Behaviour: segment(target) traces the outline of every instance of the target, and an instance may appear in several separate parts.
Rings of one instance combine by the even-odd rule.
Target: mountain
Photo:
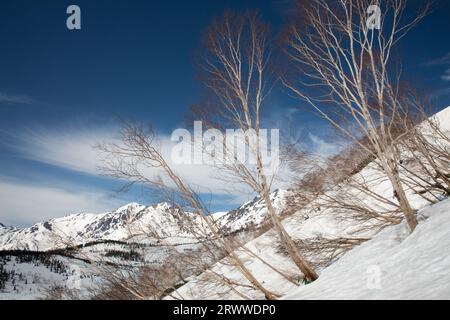
[[[14,228],[8,229],[0,228],[0,250],[16,250],[45,251],[103,241],[118,241],[157,244],[161,238],[173,245],[178,245],[197,242],[197,240],[187,226],[191,224],[182,222],[193,213],[183,213],[173,208],[170,204],[164,202],[150,206],[146,206],[135,203],[128,204],[113,211],[100,214],[84,213],[75,214],[38,223],[28,228],[18,229]],[[257,197],[238,208],[227,213],[222,212],[211,215],[217,226],[228,234],[254,227],[258,227],[266,221],[267,211],[263,200]],[[275,208],[280,208],[286,192],[282,190],[278,190],[271,195]],[[201,219],[196,215],[193,220],[197,228],[204,228]]]
[[[245,229],[256,228],[260,226],[268,220],[267,208],[264,200],[259,197],[255,197],[254,199],[245,203],[237,209],[233,210],[222,216],[217,220],[220,226],[224,229],[225,233],[233,233]],[[288,192],[285,190],[277,190],[271,194],[271,200],[273,205],[279,214],[282,209],[284,201]]]
[[[104,278],[98,275],[98,267],[93,269],[90,262],[94,261],[101,266],[112,264],[117,266],[126,273],[129,265],[142,265],[148,268],[153,268],[153,274],[162,274],[169,287],[180,280],[169,278],[163,273],[167,265],[174,266],[186,254],[200,258],[203,265],[212,265],[216,258],[204,255],[203,246],[192,234],[183,219],[192,213],[182,213],[166,203],[161,203],[151,206],[145,206],[135,203],[131,203],[116,210],[100,214],[81,213],[45,221],[24,229],[0,227],[0,275],[0,299],[42,299],[50,292],[58,292],[57,286],[75,292],[78,298],[90,298],[91,293],[104,283]],[[213,221],[223,232],[232,233],[243,231],[239,234],[241,240],[248,241],[254,237],[253,232],[244,232],[248,229],[261,226],[268,218],[263,201],[258,197],[229,212],[218,212],[211,215]],[[275,208],[281,208],[286,191],[278,190],[271,195]],[[184,279],[201,271],[194,266],[184,266],[180,274]],[[201,229],[203,220],[194,216],[194,224]],[[77,250],[57,250],[68,248],[77,247]]]

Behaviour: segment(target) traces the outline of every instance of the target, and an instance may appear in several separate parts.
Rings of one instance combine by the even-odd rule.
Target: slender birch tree
[[[388,177],[411,232],[417,227],[417,219],[408,199],[399,174],[400,153],[395,147],[396,136],[394,134],[397,119],[402,118],[406,111],[401,102],[399,90],[401,74],[398,63],[393,60],[394,50],[402,38],[425,17],[430,8],[429,2],[417,13],[406,12],[408,0],[387,0],[383,1],[365,0],[313,0],[298,2],[296,21],[289,26],[285,39],[287,57],[290,61],[289,68],[292,72],[286,72],[283,77],[284,84],[297,96],[304,100],[333,125],[358,144],[361,137],[367,137],[369,145],[359,144],[365,149],[377,158],[382,169]],[[342,125],[336,119],[336,114],[343,118],[352,120],[359,130],[359,135]]]
[[[227,12],[222,17],[215,19],[205,33],[204,44],[201,51],[202,58],[200,63],[205,86],[210,94],[209,103],[192,109],[196,117],[200,118],[208,127],[218,129],[233,128],[245,133],[245,137],[240,137],[245,144],[248,157],[242,159],[235,156],[235,145],[228,141],[224,142],[224,152],[216,163],[221,170],[223,180],[225,175],[233,182],[237,182],[248,186],[264,200],[271,220],[281,242],[292,259],[308,281],[312,281],[318,278],[317,274],[307,261],[302,257],[293,240],[284,227],[281,219],[273,205],[271,197],[271,189],[276,172],[276,163],[269,163],[265,157],[268,146],[268,137],[262,129],[262,113],[266,98],[276,82],[271,63],[272,50],[271,46],[270,27],[262,21],[258,14],[253,12],[238,14]],[[270,158],[276,162],[278,159]]]

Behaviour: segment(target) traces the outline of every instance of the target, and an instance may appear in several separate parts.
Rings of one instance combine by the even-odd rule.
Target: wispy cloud
[[[106,129],[71,128],[69,126],[65,128],[54,128],[50,129],[42,128],[21,128],[15,131],[3,132],[5,139],[4,144],[8,146],[10,150],[25,159],[32,160],[66,169],[89,174],[94,175],[98,174],[97,168],[98,162],[97,151],[93,148],[97,144],[113,140],[112,133]]]
[[[96,176],[100,175],[98,168],[102,165],[101,160],[95,146],[101,143],[118,142],[116,135],[118,129],[113,127],[98,128],[71,128],[67,126],[63,128],[55,128],[23,129],[12,132],[1,132],[5,138],[3,142],[11,152],[15,153],[18,157],[43,163],[69,170]],[[206,165],[173,164],[171,160],[172,147],[176,144],[171,141],[169,136],[160,136],[159,140],[162,153],[177,173],[199,193],[240,196],[249,192],[247,187],[241,184],[224,183],[223,179],[218,179],[218,172],[216,168]],[[157,168],[148,168],[143,172],[148,176],[155,176],[161,173]]]
[[[57,127],[43,128],[18,128],[14,131],[0,132],[3,137],[1,142],[7,150],[18,157],[85,174],[95,177],[100,175],[98,168],[101,164],[100,157],[94,146],[100,143],[111,142],[118,142],[117,135],[118,128],[113,125],[92,127],[94,126],[74,124]],[[38,221],[51,217],[73,212],[84,211],[98,212],[115,209],[114,201],[108,198],[107,193],[116,190],[117,180],[111,184],[111,190],[99,191],[93,191],[86,187],[81,191],[72,193],[64,183],[57,184],[62,188],[52,188],[53,184],[36,184],[32,186],[22,181],[18,183],[0,184],[0,203],[4,206],[0,210],[0,215],[8,213],[9,220],[0,216],[0,222],[15,224],[25,221]],[[201,165],[184,165],[174,164],[171,160],[172,148],[175,144],[168,135],[160,135],[159,140],[162,152],[173,168],[196,192],[200,194],[208,206],[226,208],[230,209],[252,199],[255,195],[245,184],[236,181],[230,183],[217,168],[205,164]],[[274,182],[273,188],[285,188],[289,186],[290,176],[282,166],[280,170],[280,179]],[[333,152],[334,147],[321,140],[315,140],[315,149],[322,154]],[[160,171],[156,168],[148,168],[143,171],[147,177],[159,175]],[[60,175],[60,179],[70,183],[66,176]],[[16,201],[17,194],[22,196],[24,201]],[[126,197],[132,201],[141,202],[142,199],[133,199]]]
[[[447,52],[444,56],[430,60],[425,63],[425,66],[430,67],[438,67],[442,70],[443,67],[444,69],[445,70],[439,72],[442,74],[440,76],[440,80],[446,83],[450,82],[450,52]],[[450,91],[450,86],[449,88],[447,83],[447,87],[439,88],[434,91],[430,96],[430,98],[434,99],[439,98],[445,95],[448,95]]]
[[[426,66],[438,66],[450,64],[450,51],[443,56],[438,58],[436,58],[429,60],[426,62],[425,63]]]
[[[0,186],[0,222],[6,225],[19,226],[28,226],[34,223],[53,218],[81,212],[98,213],[110,211],[125,204],[118,199],[112,198],[105,192],[97,190],[87,190],[68,188],[53,187],[31,184],[27,181],[22,181],[1,177]]]
[[[341,145],[336,142],[330,142],[326,141],[318,136],[313,134],[309,134],[309,138],[312,144],[312,152],[324,158],[327,158],[331,156],[335,155],[341,151],[342,149],[342,145]]]
[[[13,95],[0,92],[0,104],[30,104],[34,103],[34,100],[25,95]]]
[[[441,80],[448,82],[450,81],[450,69],[449,67],[441,77]]]

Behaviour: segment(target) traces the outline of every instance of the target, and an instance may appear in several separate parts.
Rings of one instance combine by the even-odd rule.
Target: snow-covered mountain
[[[36,224],[28,228],[18,229],[12,229],[0,235],[0,248],[3,250],[13,250],[18,249],[22,250],[43,251],[49,250],[71,245],[76,245],[99,240],[124,240],[126,237],[125,228],[126,224],[136,219],[137,215],[146,207],[132,203],[114,211],[101,214],[90,214],[86,213],[76,214],[54,219]],[[151,215],[156,212],[150,208],[147,213]]]
[[[183,213],[164,203],[151,206],[144,206],[134,202],[113,211],[100,214],[79,213],[45,221],[24,229],[0,226],[0,275],[0,299],[38,299],[44,297],[50,292],[54,292],[61,286],[68,290],[75,290],[77,297],[89,297],[89,291],[85,288],[96,289],[103,281],[96,273],[89,262],[106,263],[129,266],[145,265],[146,267],[163,268],[166,263],[172,264],[185,254],[196,254],[205,263],[214,263],[208,257],[202,256],[202,245],[192,234],[188,224],[182,220],[192,213]],[[212,219],[220,229],[230,234],[261,226],[268,218],[265,204],[258,197],[229,212],[218,212],[211,215]],[[278,190],[271,195],[274,207],[281,210],[286,191]],[[253,237],[252,233],[242,232],[240,238],[247,241]],[[183,272],[186,277],[197,271],[184,268]],[[198,228],[202,227],[203,220],[197,217],[194,221]],[[78,250],[57,250],[76,247]]]
[[[18,250],[45,251],[80,245],[107,240],[115,241],[155,243],[162,239],[176,245],[195,242],[197,241],[190,230],[189,224],[182,222],[192,213],[183,213],[167,203],[161,203],[150,206],[146,206],[135,203],[131,203],[113,211],[100,214],[83,213],[70,215],[38,223],[28,228],[21,229],[0,227],[0,250]],[[251,227],[258,227],[266,221],[267,211],[263,200],[257,197],[238,208],[227,213],[212,214],[217,226],[226,232],[231,233],[247,229]],[[286,191],[278,190],[271,195],[275,208],[281,208]],[[198,217],[193,217],[197,228],[202,228],[202,220]]]
[[[261,226],[268,218],[266,205],[264,200],[258,197],[257,197],[252,200],[245,203],[237,209],[231,211],[226,214],[221,216],[217,221],[222,228],[224,228],[226,233],[231,233],[245,229]],[[283,203],[287,195],[288,191],[284,190],[277,190],[271,194],[271,198],[273,205],[277,210],[279,214],[283,208]]]

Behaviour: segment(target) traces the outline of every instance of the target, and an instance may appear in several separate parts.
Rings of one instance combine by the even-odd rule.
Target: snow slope
[[[244,245],[244,249],[235,250],[257,279],[264,282],[265,287],[270,289],[280,295],[284,295],[298,286],[300,280],[298,270],[289,257],[282,253],[277,235],[272,229]],[[294,240],[309,240],[320,235],[327,238],[344,237],[371,237],[376,232],[355,234],[355,230],[360,227],[360,223],[356,221],[343,221],[337,218],[335,210],[324,208],[317,210],[322,199],[318,198],[309,205],[283,220],[284,227]],[[236,283],[244,284],[240,286],[236,286],[233,290],[228,286],[211,277],[211,272],[205,272],[201,275],[190,278],[188,283],[178,289],[174,296],[181,299],[241,299],[245,296],[252,299],[265,299],[261,292],[248,287],[248,280],[225,258],[210,268],[214,273],[223,275]],[[361,179],[369,183],[372,191],[381,194],[392,195],[393,191],[387,178],[371,165],[369,165],[356,175],[354,179]],[[367,205],[379,208],[380,204],[367,197],[362,191],[350,189],[350,193],[354,198],[363,200]],[[423,208],[427,202],[419,196],[407,190],[411,205],[416,209]],[[338,185],[328,191],[327,194],[337,196],[342,193],[345,186]],[[318,264],[322,260],[321,256],[311,257],[312,262]],[[317,269],[320,273],[322,267],[318,265]],[[290,281],[283,275],[290,277],[294,282]],[[280,270],[282,274],[278,273],[274,269]],[[260,259],[256,258],[254,254],[258,255]]]
[[[362,223],[349,219],[344,221],[338,217],[345,210],[325,208],[321,205],[324,197],[339,198],[344,194],[348,197],[356,200],[368,207],[387,212],[393,209],[391,205],[376,200],[358,189],[344,184],[330,187],[324,196],[318,198],[283,221],[284,227],[294,240],[313,241],[315,237],[320,236],[327,238],[350,237],[359,237],[370,238],[376,234],[376,229],[371,231],[363,230],[359,231]],[[292,262],[280,249],[278,238],[273,229],[249,242],[241,249],[236,250],[237,254],[252,273],[265,287],[282,296],[287,294],[299,288],[299,273],[297,268]],[[197,276],[191,277],[189,282],[177,289],[171,298],[186,299],[240,299],[244,298],[257,299],[265,299],[260,291],[253,289],[248,281],[237,268],[230,264],[229,260],[225,259],[218,262],[209,270]],[[372,193],[381,195],[387,198],[395,199],[391,184],[385,175],[373,163],[371,163],[351,178],[367,184]],[[413,208],[417,210],[423,209],[427,205],[427,201],[411,189],[406,187],[405,191]],[[450,107],[434,115],[440,124],[443,131],[450,132]],[[435,261],[447,257],[450,252],[448,244],[433,252],[434,256],[429,258]],[[316,269],[320,274],[324,266],[318,264],[324,258],[319,255],[309,257],[310,262],[317,265]],[[232,283],[236,284],[231,287],[219,278],[215,274],[225,277]],[[449,267],[448,260],[444,260],[442,267]],[[417,237],[413,234],[410,242],[414,243]],[[444,233],[450,229],[441,228],[439,232]],[[406,238],[405,232],[397,241]],[[432,237],[433,230],[424,229],[432,233],[427,236]],[[408,165],[415,166],[414,160]],[[336,275],[336,279],[340,277],[345,275]],[[325,281],[323,286],[329,285]]]
[[[311,284],[294,289],[286,295],[284,299],[430,299],[450,299],[450,198],[433,206],[427,207],[419,213],[424,220],[410,236],[405,222],[399,225],[386,228],[371,240],[353,249],[336,262],[322,271],[319,279]]]
[[[91,266],[82,261],[58,256],[54,256],[47,259],[53,263],[53,265],[47,264],[47,265],[38,259],[31,261],[20,261],[20,257],[10,256],[0,256],[0,271],[8,273],[9,279],[5,283],[2,289],[0,281],[0,300],[25,300],[42,299],[46,297],[49,290],[58,287],[76,292],[78,297],[83,298],[88,298],[89,294],[87,288],[95,287],[101,280],[89,271]],[[55,270],[55,262],[60,263],[63,267],[59,270]]]
[[[450,129],[450,106],[446,108],[435,114],[432,118],[436,119],[438,122],[441,128],[442,129],[448,132]]]

